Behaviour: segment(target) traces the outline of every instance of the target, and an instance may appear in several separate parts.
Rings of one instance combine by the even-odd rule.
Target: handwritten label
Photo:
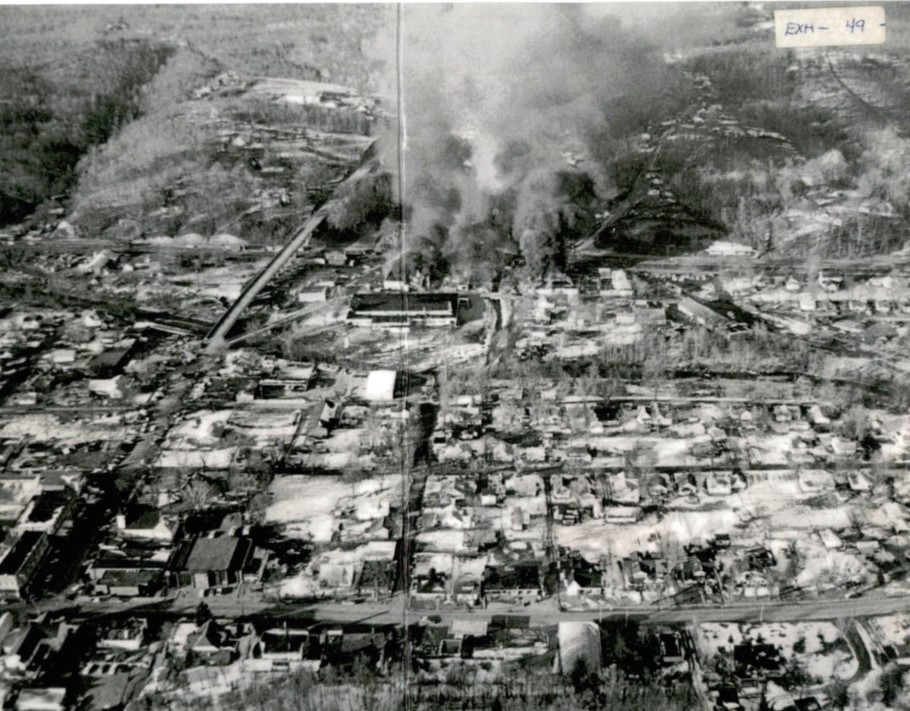
[[[811,8],[792,10],[775,10],[774,14],[776,45],[780,48],[884,44],[886,36],[886,24],[884,8],[880,6],[866,7]]]

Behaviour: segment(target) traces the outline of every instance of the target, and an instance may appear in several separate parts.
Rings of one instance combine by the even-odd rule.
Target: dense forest
[[[0,107],[0,225],[22,220],[48,200],[66,198],[78,180],[77,166],[81,157],[91,148],[103,144],[120,127],[139,116],[141,108],[141,90],[165,62],[173,50],[164,44],[145,40],[117,41],[99,41],[84,57],[85,81],[60,86],[39,68],[24,62],[19,64],[6,60],[0,66],[0,92],[5,98]]]
[[[113,7],[0,7],[0,119],[0,225],[23,224],[25,230],[52,224],[64,214],[80,233],[96,236],[122,219],[133,221],[168,203],[170,193],[183,181],[192,186],[186,211],[190,216],[212,205],[211,194],[224,194],[226,204],[212,220],[219,224],[247,210],[256,172],[245,165],[234,166],[215,159],[215,130],[191,116],[193,92],[221,71],[244,77],[270,76],[311,81],[344,82],[362,90],[375,90],[377,55],[371,44],[384,14],[379,6],[336,7],[326,6],[274,6],[266,22],[257,6],[142,6],[125,13]],[[316,107],[299,107],[308,120],[337,130]],[[345,115],[341,131],[363,131],[363,116]],[[252,123],[265,117],[237,110],[235,119]],[[255,220],[235,227],[262,232]],[[282,123],[299,119],[285,109]]]

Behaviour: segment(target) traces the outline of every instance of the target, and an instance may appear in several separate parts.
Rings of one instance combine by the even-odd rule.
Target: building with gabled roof
[[[132,504],[116,515],[116,527],[119,535],[125,538],[130,538],[159,541],[167,543],[173,541],[179,525],[175,518],[164,514],[156,507],[146,504]]]
[[[193,655],[194,661],[199,661],[208,665],[224,665],[229,664],[236,659],[239,652],[239,642],[237,636],[225,627],[219,624],[213,619],[209,619],[204,624],[189,635],[187,641],[187,649]]]
[[[191,585],[199,589],[220,585],[240,583],[243,578],[243,572],[255,549],[251,539],[244,537],[219,536],[221,537],[202,537],[197,539],[188,546],[181,546],[172,559],[172,567],[176,570],[178,582],[182,585]]]

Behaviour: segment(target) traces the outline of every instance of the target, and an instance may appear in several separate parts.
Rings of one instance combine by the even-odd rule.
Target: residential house
[[[369,595],[375,599],[390,593],[394,586],[396,571],[396,561],[397,541],[370,541],[359,550],[361,563],[353,585],[359,593]]]
[[[415,646],[420,655],[425,658],[434,658],[442,656],[445,649],[444,644],[448,636],[448,629],[443,625],[426,624],[418,627],[417,642]]]
[[[443,602],[448,596],[448,576],[431,568],[428,574],[423,574],[413,575],[411,584],[410,597],[412,600],[419,601],[423,603],[433,603],[438,604]]]
[[[131,651],[137,651],[144,646],[148,636],[149,625],[147,620],[143,618],[131,618],[123,622],[118,623],[107,631],[98,642],[99,647],[116,650]]]
[[[453,583],[452,588],[452,596],[455,603],[471,606],[475,605],[478,601],[480,597],[481,585],[481,578],[472,572],[458,576]]]
[[[139,344],[138,339],[130,338],[121,341],[113,347],[92,357],[87,364],[88,374],[94,379],[104,380],[114,378],[123,373],[125,366],[129,363]]]
[[[528,601],[539,599],[542,594],[539,566],[535,561],[505,566],[493,566],[487,565],[484,570],[482,580],[482,595],[486,602],[501,600],[515,600]]]
[[[821,405],[810,405],[806,415],[807,418],[814,429],[819,432],[827,432],[831,427],[831,421],[822,410]]]
[[[773,567],[777,564],[777,560],[772,551],[760,546],[748,550],[744,553],[750,570],[760,572]]]
[[[740,703],[739,696],[739,689],[734,686],[723,686],[717,690],[717,694],[713,707],[714,711],[745,711],[745,707]]]
[[[663,557],[647,552],[636,552],[618,561],[618,565],[622,576],[624,585],[627,589],[638,590],[643,590],[648,587],[659,583],[666,577],[668,570],[667,562]]]
[[[179,525],[175,517],[164,515],[157,507],[147,504],[141,504],[137,503],[128,506],[116,515],[116,530],[121,537],[166,543],[173,542]]]
[[[566,563],[567,569],[564,576],[565,588],[567,596],[582,596],[603,594],[603,572],[599,566],[589,562],[580,555],[571,555]]]
[[[316,671],[321,667],[321,650],[320,637],[302,629],[295,629],[285,625],[281,627],[270,628],[262,632],[253,648],[251,657],[246,664],[252,671],[273,672],[283,672],[299,670]]]
[[[342,267],[347,265],[347,255],[341,250],[327,250],[324,254],[324,258],[327,265],[338,267]]]
[[[319,421],[320,426],[327,430],[331,430],[338,425],[342,406],[341,401],[326,399],[320,412]]]
[[[817,280],[818,285],[827,291],[836,291],[842,288],[845,283],[845,278],[843,274],[831,272],[830,270],[823,270],[818,271]]]
[[[381,664],[385,656],[390,632],[372,628],[370,632],[362,632],[346,629],[331,629],[326,631],[321,640],[324,662],[336,665],[347,664],[359,659],[372,666]]]
[[[623,470],[614,475],[609,477],[608,500],[616,506],[611,507],[612,510],[620,507],[637,507],[641,502],[641,493],[640,480],[637,478],[629,477]],[[613,510],[611,514],[615,516],[618,512]]]
[[[732,475],[728,472],[716,472],[712,471],[707,473],[704,480],[707,493],[711,496],[729,496],[732,491]]]
[[[188,636],[186,648],[194,663],[223,666],[232,663],[239,655],[239,639],[237,633],[213,619],[209,619],[196,630]]]
[[[703,583],[706,577],[706,573],[700,559],[695,555],[688,555],[674,570],[674,576],[680,583]]]
[[[172,558],[171,567],[177,574],[177,580],[181,586],[191,585],[199,590],[214,586],[240,583],[243,578],[244,569],[254,552],[254,546],[250,538],[242,537],[221,536],[217,537],[201,537],[186,545],[182,545]]]
[[[861,471],[852,471],[847,474],[848,485],[851,491],[863,493],[871,491],[873,486],[873,482],[869,475]]]
[[[800,491],[807,493],[813,493],[818,494],[832,492],[835,490],[835,482],[831,473],[824,470],[809,470],[805,469],[798,472],[798,478]]]

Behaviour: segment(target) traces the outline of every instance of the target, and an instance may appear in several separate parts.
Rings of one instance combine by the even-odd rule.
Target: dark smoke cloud
[[[407,207],[407,248],[430,242],[441,257],[477,252],[477,244],[466,250],[448,242],[484,235],[493,240],[512,237],[521,242],[524,229],[560,231],[560,239],[585,224],[578,211],[588,209],[591,195],[607,196],[613,189],[606,168],[611,142],[646,125],[650,100],[673,88],[661,51],[646,39],[643,30],[657,17],[667,18],[667,6],[508,5],[405,5],[401,6],[403,45],[400,82],[397,71],[386,72],[383,93],[394,97],[401,87],[405,142],[401,155],[395,131],[387,142],[387,163],[394,169],[401,158],[404,201]],[[508,204],[515,212],[515,224],[499,230],[489,229],[491,209]],[[589,180],[593,193],[585,193],[582,205],[567,206],[562,187]],[[394,53],[390,33],[382,50],[388,60]],[[393,60],[386,67],[397,69]]]

